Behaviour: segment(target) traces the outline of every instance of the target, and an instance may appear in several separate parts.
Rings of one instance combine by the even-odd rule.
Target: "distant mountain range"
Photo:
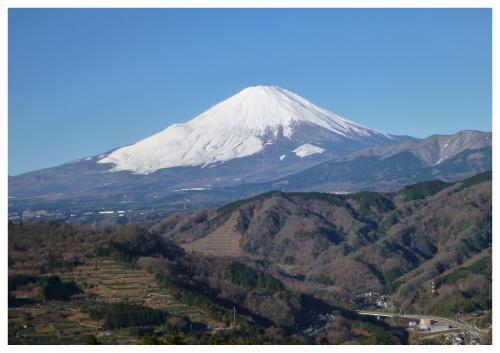
[[[418,181],[436,179],[450,181],[457,180],[492,169],[492,158],[491,133],[475,131],[463,131],[456,134],[447,136],[437,135],[421,140],[406,142],[394,145],[371,148],[361,150],[344,157],[321,163],[306,170],[275,181],[273,185],[279,185],[281,190],[310,190],[332,192],[370,190],[387,190],[399,187]]]
[[[456,180],[491,169],[491,132],[464,131],[448,136],[432,136],[423,140],[407,136],[397,136],[364,127],[317,106],[296,94],[278,87],[258,86],[245,89],[184,124],[175,124],[160,132],[131,145],[55,167],[9,177],[9,212],[21,212],[25,210],[59,210],[77,212],[109,208],[116,209],[175,209],[219,204],[270,190],[299,191],[309,190],[340,193],[364,190],[384,190],[396,188],[417,181],[431,179]]]

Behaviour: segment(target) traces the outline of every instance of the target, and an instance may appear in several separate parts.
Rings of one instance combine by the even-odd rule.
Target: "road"
[[[460,329],[469,333],[474,336],[480,337],[486,334],[487,332],[476,327],[476,326],[463,322],[459,322],[451,319],[440,317],[427,315],[411,314],[403,314],[390,312],[378,311],[373,311],[357,310],[356,312],[360,315],[364,315],[382,317],[399,317],[413,319],[429,319],[436,322],[454,327]]]

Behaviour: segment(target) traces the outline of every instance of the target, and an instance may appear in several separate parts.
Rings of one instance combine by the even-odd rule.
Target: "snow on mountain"
[[[298,156],[298,157],[303,158],[307,156],[315,154],[322,153],[326,150],[322,148],[308,143],[303,145],[302,145],[292,151]]]
[[[100,159],[98,163],[113,163],[112,171],[130,171],[141,174],[148,174],[164,168],[187,166],[205,165],[253,155],[271,146],[279,139],[294,140],[294,136],[304,126],[315,129],[320,134],[328,134],[338,139],[358,141],[373,139],[388,141],[393,140],[394,136],[364,127],[317,106],[303,98],[285,89],[273,86],[258,86],[247,88],[211,108],[195,118],[183,124],[175,124],[158,133],[131,145],[117,149]],[[301,159],[315,150],[303,145],[297,154]],[[317,153],[324,148],[312,145]],[[304,141],[297,141],[295,146],[302,145]]]

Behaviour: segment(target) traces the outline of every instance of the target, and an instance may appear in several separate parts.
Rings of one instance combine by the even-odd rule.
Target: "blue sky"
[[[196,9],[129,9],[9,9],[9,174],[13,175],[59,164],[132,143],[175,123],[187,121],[213,105],[246,87],[260,84],[279,85],[351,120],[385,132],[423,137],[436,133],[447,134],[466,129],[491,130],[491,11],[487,9],[264,9]]]

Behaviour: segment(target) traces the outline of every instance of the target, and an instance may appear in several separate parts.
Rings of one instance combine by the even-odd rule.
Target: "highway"
[[[463,322],[459,322],[451,319],[440,317],[427,315],[411,314],[403,314],[391,312],[378,311],[374,311],[356,310],[359,315],[364,315],[382,317],[399,317],[413,319],[429,319],[436,322],[454,327],[467,332],[476,337],[480,337],[486,334],[487,332],[476,327],[476,326]]]

